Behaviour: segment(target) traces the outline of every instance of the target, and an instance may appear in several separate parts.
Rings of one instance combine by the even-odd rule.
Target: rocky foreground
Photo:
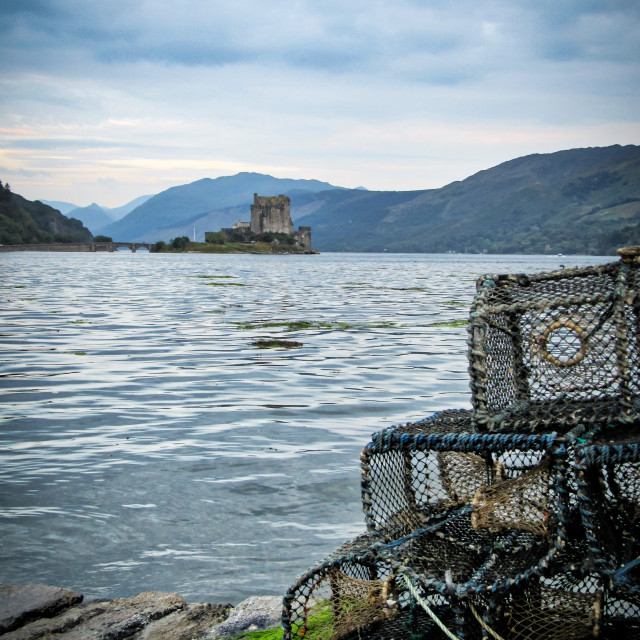
[[[145,592],[129,598],[83,602],[83,595],[67,589],[37,584],[17,585],[0,583],[0,639],[5,640],[206,640],[227,640],[242,632],[270,628],[279,626],[282,603],[281,597],[256,597],[247,599],[235,607],[229,604],[187,603],[180,595],[173,593]]]

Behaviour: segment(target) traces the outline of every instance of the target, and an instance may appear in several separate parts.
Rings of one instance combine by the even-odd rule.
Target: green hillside
[[[621,245],[640,244],[640,146],[618,146],[580,149],[527,156],[510,161],[439,189],[416,192],[325,192],[292,199],[292,211],[298,225],[312,226],[314,245],[321,251],[464,252],[513,253],[572,253],[610,255]]]
[[[79,220],[65,217],[57,210],[39,201],[29,201],[19,195],[12,193],[8,185],[3,185],[0,181],[0,244],[39,244],[81,242],[91,242],[93,237],[90,231],[84,227]]]

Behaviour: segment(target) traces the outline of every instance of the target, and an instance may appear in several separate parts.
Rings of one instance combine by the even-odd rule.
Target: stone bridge
[[[138,248],[145,248],[151,252],[152,245],[148,243],[134,242],[95,242],[90,244],[90,251],[107,251],[111,252],[123,247],[130,249],[134,254]]]

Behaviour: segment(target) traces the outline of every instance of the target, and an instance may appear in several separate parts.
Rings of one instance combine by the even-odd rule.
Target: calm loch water
[[[359,492],[359,454],[372,432],[390,425],[421,418],[441,409],[470,407],[465,328],[451,325],[466,319],[477,276],[489,272],[535,272],[615,260],[590,257],[323,254],[319,256],[175,255],[120,252],[111,254],[47,253],[0,253],[0,582],[36,582],[75,588],[89,598],[129,596],[144,590],[177,591],[190,601],[237,602],[251,595],[281,595],[299,574],[347,539],[364,531]],[[257,349],[251,342],[276,338],[303,343],[295,349]]]

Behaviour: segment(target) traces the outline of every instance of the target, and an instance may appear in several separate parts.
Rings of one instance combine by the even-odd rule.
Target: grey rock
[[[130,638],[156,620],[188,606],[185,600],[177,594],[150,592],[144,592],[131,598],[90,602],[73,608],[55,617],[37,620],[2,636],[2,640],[36,640],[43,637],[67,640],[121,640]]]
[[[279,627],[281,623],[282,605],[282,598],[275,596],[259,596],[246,599],[235,607],[224,622],[219,624],[202,636],[201,640],[224,640],[233,638],[238,634],[249,631],[255,631]]]
[[[134,640],[193,640],[199,638],[214,625],[226,619],[233,606],[220,604],[216,605],[198,603],[189,605],[185,609],[174,612],[163,618],[152,622],[140,632],[134,636]]]
[[[83,600],[83,595],[67,589],[38,584],[15,585],[11,584],[0,584],[0,634],[16,629],[33,620],[45,617],[53,617]]]

